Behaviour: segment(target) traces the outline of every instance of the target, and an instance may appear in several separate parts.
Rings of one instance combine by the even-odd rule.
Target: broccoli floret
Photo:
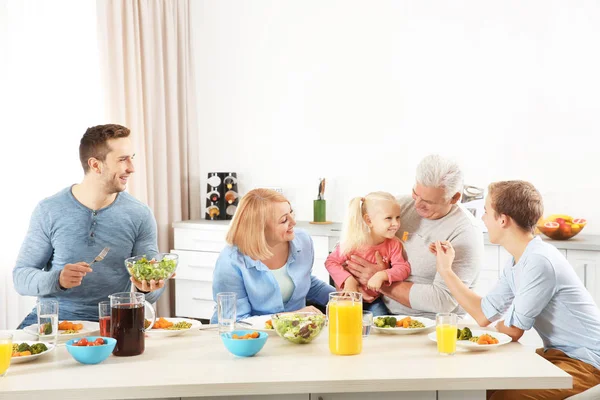
[[[397,319],[394,317],[386,317],[385,320],[385,325],[389,325],[391,327],[396,327],[396,325]]]
[[[31,350],[30,346],[26,343],[21,343],[18,348],[18,352],[31,351]]]
[[[32,354],[38,354],[48,350],[47,346],[43,343],[36,343],[30,346],[30,350]]]
[[[459,329],[457,330],[457,334],[458,340],[470,340],[473,336],[471,330],[467,327],[466,327],[462,329],[463,330]]]

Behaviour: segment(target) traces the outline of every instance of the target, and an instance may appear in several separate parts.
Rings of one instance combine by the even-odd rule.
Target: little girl
[[[410,264],[403,258],[401,242],[394,236],[400,227],[400,207],[397,201],[391,194],[384,192],[373,192],[363,198],[357,197],[351,201],[343,228],[340,242],[326,260],[325,264],[327,269],[336,285],[344,291],[361,292],[376,298],[370,304],[366,303],[364,308],[371,311],[374,316],[387,315],[389,311],[380,297],[379,290],[384,282],[391,283],[405,280],[410,275]],[[378,272],[370,278],[366,287],[360,287],[357,281],[344,267],[351,255],[355,255],[375,264],[377,251],[381,255],[385,263],[391,263],[391,268]]]

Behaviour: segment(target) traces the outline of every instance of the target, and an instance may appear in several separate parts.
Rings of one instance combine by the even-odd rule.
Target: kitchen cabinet
[[[196,397],[187,397],[181,399],[190,400],[311,400],[310,395],[308,394],[287,394],[283,395],[257,395],[223,396]]]
[[[567,259],[573,267],[575,271],[584,284],[587,289],[591,294],[597,306],[600,305],[600,275],[598,271],[600,267],[600,252],[596,251],[574,250],[567,250]]]
[[[316,393],[312,393],[309,400],[378,400],[400,400],[404,399],[411,400],[435,400],[437,399],[435,391],[426,392],[408,391],[406,392],[392,392],[374,393],[370,392],[364,393],[328,393],[322,394]]]
[[[483,296],[496,284],[499,274],[499,246],[493,245],[484,245],[484,256],[483,263],[480,267],[479,277],[474,290],[478,295]]]

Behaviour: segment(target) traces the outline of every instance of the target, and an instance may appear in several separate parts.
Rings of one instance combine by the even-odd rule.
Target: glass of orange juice
[[[438,353],[445,355],[454,355],[456,351],[457,335],[457,315],[453,313],[438,313],[436,316],[436,334]]]
[[[12,355],[12,334],[8,333],[0,333],[0,377],[4,376],[9,367]]]
[[[331,353],[338,355],[353,355],[361,353],[362,349],[363,314],[362,305],[362,294],[355,292],[334,292],[329,294],[329,301],[327,307],[327,311],[329,331],[329,346]]]

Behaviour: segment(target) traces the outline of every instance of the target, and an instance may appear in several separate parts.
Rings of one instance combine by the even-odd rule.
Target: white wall
[[[586,233],[600,233],[600,208],[595,207],[600,196],[598,142],[600,123],[600,3],[561,1],[498,2],[474,0],[457,2],[433,1],[281,0],[256,2],[195,0],[192,6],[195,45],[202,176],[211,171],[238,171],[242,193],[257,186],[282,186],[302,220],[312,219],[312,201],[317,195],[318,177],[327,176],[328,218],[340,222],[349,199],[375,189],[408,194],[413,183],[415,166],[423,156],[435,152],[457,159],[463,166],[468,184],[485,185],[492,181],[517,178],[532,181],[544,195],[547,213],[569,213],[590,220]]]
[[[52,195],[68,185],[79,182],[84,175],[78,160],[79,140],[88,127],[103,123],[103,103],[99,76],[96,31],[96,5],[94,1],[64,0],[49,2],[45,0],[0,0],[0,136],[2,140],[2,153],[0,160],[2,189],[0,210],[0,329],[14,328],[31,310],[36,298],[19,296],[14,290],[12,272],[20,247],[28,228],[30,216],[36,204],[44,198]]]

